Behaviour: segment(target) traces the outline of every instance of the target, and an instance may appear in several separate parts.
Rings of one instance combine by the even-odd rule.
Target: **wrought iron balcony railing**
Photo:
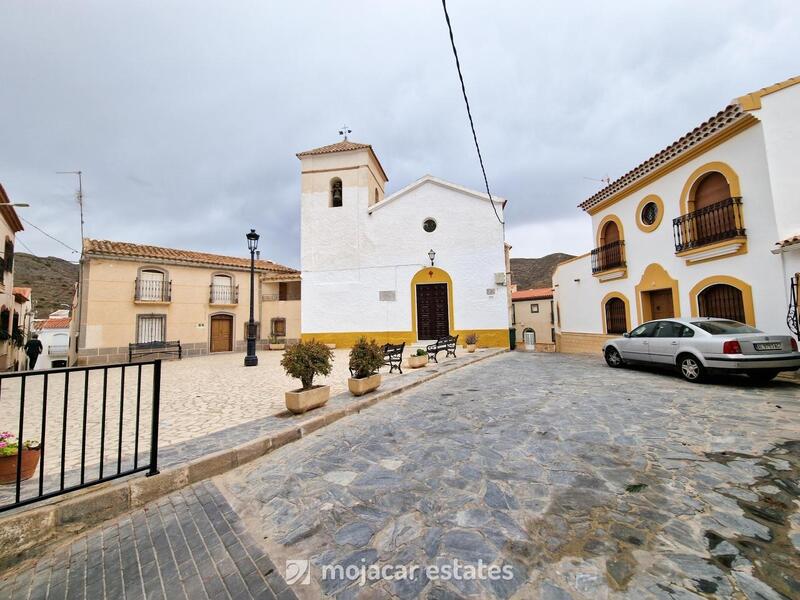
[[[238,304],[238,285],[228,285],[210,284],[210,304]]]
[[[135,301],[152,302],[171,302],[171,281],[159,280],[150,280],[137,278],[135,281]]]
[[[625,261],[624,240],[620,240],[603,245],[591,251],[592,273],[597,273],[611,269],[625,267],[626,263]]]
[[[730,198],[673,219],[673,232],[676,252],[680,252],[745,235],[741,210],[741,198]]]
[[[68,352],[68,346],[65,344],[58,344],[54,345],[50,345],[48,348],[48,353],[50,357],[55,356],[66,355]]]

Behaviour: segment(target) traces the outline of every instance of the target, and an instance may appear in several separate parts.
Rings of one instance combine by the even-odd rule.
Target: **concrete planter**
[[[21,482],[32,477],[38,465],[40,457],[40,450],[36,449],[27,450],[27,449],[22,450],[21,471]],[[0,484],[8,484],[16,482],[18,456],[14,455],[0,457]]]
[[[420,368],[426,366],[428,362],[428,356],[424,355],[420,356],[414,355],[408,357],[408,364],[410,368]]]
[[[466,347],[468,353],[473,353],[476,351],[477,345],[478,344],[467,344]]]
[[[285,343],[270,343],[269,346],[269,350],[284,350],[285,348]]]
[[[295,414],[302,414],[309,410],[320,407],[326,404],[330,396],[330,386],[315,386],[308,390],[301,389],[285,392],[285,403],[288,410]]]
[[[378,388],[381,383],[381,374],[375,374],[364,378],[348,378],[348,387],[350,392],[355,396],[360,396],[370,392]]]

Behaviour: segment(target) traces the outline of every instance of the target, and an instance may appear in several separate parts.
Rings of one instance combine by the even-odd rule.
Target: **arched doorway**
[[[412,329],[415,333],[418,340],[431,340],[448,335],[453,331],[453,297],[452,280],[447,272],[437,267],[427,267],[417,272],[412,279],[411,284],[412,306]]]
[[[719,283],[710,286],[701,291],[698,295],[698,306],[699,316],[704,317],[713,317],[729,319],[744,323],[747,322],[742,292],[737,288],[727,284]]]
[[[210,321],[210,353],[221,352],[229,352],[233,350],[233,316],[226,314],[220,314],[216,315],[212,315]]]
[[[606,317],[605,321],[607,334],[621,334],[628,331],[627,316],[627,312],[625,302],[619,297],[610,297],[605,304],[605,313]]]

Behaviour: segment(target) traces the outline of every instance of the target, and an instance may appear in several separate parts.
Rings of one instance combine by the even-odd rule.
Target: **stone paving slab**
[[[118,600],[206,600],[228,599],[289,600],[296,598],[270,559],[246,531],[238,517],[216,487],[211,482],[203,482],[173,494],[103,527],[78,537],[22,570],[0,579],[0,598],[11,600],[29,600],[74,598]]]
[[[740,378],[693,386],[673,374],[641,370],[611,370],[597,357],[509,353],[439,378],[349,420],[342,421],[221,479],[231,501],[254,535],[262,537],[276,565],[303,558],[311,562],[312,582],[292,587],[300,598],[542,598],[553,599],[800,598],[800,394],[794,384],[778,382],[759,386]],[[364,586],[348,578],[321,578],[324,566],[404,567],[442,567],[456,562],[509,567],[510,578],[497,580],[418,578],[368,580]]]

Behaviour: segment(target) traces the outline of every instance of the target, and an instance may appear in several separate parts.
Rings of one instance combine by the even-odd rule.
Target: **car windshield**
[[[716,320],[714,321],[704,321],[692,322],[693,325],[713,335],[746,334],[757,333],[761,333],[761,331],[750,326],[733,320]]]

